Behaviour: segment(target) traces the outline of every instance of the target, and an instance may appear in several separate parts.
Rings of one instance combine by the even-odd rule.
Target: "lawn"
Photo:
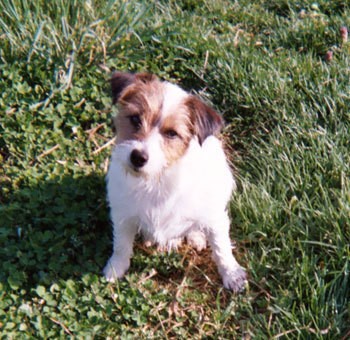
[[[350,7],[347,1],[246,0],[108,1],[58,0],[50,1],[0,0],[0,339],[53,339],[57,338],[96,339],[132,338],[179,339],[348,339],[350,335],[350,42],[344,33],[350,25]],[[230,208],[235,255],[249,273],[249,286],[240,296],[223,289],[209,250],[198,253],[187,246],[168,255],[137,242],[130,270],[126,278],[114,284],[106,282],[101,272],[112,251],[112,233],[105,196],[105,179],[113,135],[110,118],[117,113],[111,104],[108,79],[114,69],[125,71],[147,71],[180,84],[213,105],[224,117],[227,124],[224,133],[229,144],[239,188],[232,198]]]

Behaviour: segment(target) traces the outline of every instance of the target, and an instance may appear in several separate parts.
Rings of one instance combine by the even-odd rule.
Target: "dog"
[[[113,103],[118,105],[119,111],[113,122],[116,128],[116,141],[107,176],[107,193],[113,227],[113,253],[103,270],[106,280],[112,282],[124,276],[130,265],[135,235],[141,231],[148,244],[154,244],[167,249],[177,248],[185,237],[189,244],[198,250],[205,248],[208,242],[225,287],[235,292],[242,290],[245,286],[247,278],[246,271],[241,267],[233,256],[229,232],[230,222],[227,211],[227,206],[236,184],[226,158],[219,136],[223,121],[220,115],[197,97],[188,93],[175,84],[160,80],[157,76],[147,73],[137,73],[115,72],[111,79],[111,86]]]

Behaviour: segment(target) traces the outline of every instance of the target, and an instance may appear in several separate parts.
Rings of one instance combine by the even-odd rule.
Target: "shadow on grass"
[[[13,289],[34,287],[38,284],[49,284],[59,279],[78,277],[87,272],[100,274],[103,266],[111,251],[111,230],[105,198],[105,185],[103,176],[91,175],[80,177],[65,176],[56,180],[44,181],[34,187],[27,187],[2,200],[2,206],[0,206],[0,256],[1,262],[0,282],[7,284]]]
[[[9,286],[12,290],[23,289],[27,291],[39,285],[49,286],[58,280],[79,279],[86,273],[95,274],[102,277],[102,270],[112,251],[112,229],[106,199],[105,181],[104,177],[99,175],[79,176],[67,176],[48,181],[43,181],[38,185],[25,187],[9,196],[0,198],[0,262],[0,282]],[[217,290],[221,285],[221,281],[214,263],[211,259],[211,253],[209,249],[199,254],[186,246],[182,247],[179,251],[170,254],[158,251],[155,247],[148,248],[143,245],[142,239],[140,235],[135,242],[135,253],[131,263],[130,274],[147,272],[153,268],[157,271],[156,282],[176,282],[175,287],[179,285],[187,274],[186,268],[193,265],[197,268],[193,281],[200,281],[199,286],[208,285]]]

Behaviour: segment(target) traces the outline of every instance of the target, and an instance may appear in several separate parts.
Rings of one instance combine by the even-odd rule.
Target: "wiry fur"
[[[199,250],[205,248],[207,240],[210,245],[225,287],[237,291],[243,288],[247,275],[232,255],[229,233],[230,222],[225,208],[235,187],[235,182],[225,157],[221,143],[217,136],[222,125],[222,120],[218,114],[197,98],[187,93],[175,85],[160,81],[156,76],[145,74],[131,74],[118,72],[111,78],[113,100],[119,104],[119,113],[115,121],[117,133],[117,143],[113,152],[107,179],[108,198],[114,230],[113,240],[114,250],[104,270],[107,280],[112,281],[123,276],[129,268],[135,234],[141,231],[149,243],[156,243],[161,247],[169,248],[176,247],[182,238],[186,237],[189,243]]]

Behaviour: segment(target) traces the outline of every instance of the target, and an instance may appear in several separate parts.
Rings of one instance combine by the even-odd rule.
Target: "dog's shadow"
[[[112,250],[111,240],[112,235],[105,196],[105,181],[102,175],[94,175],[82,176],[67,176],[48,181],[42,181],[36,185],[29,185],[1,199],[0,214],[0,263],[1,267],[0,276],[0,282],[8,284],[13,288],[33,287],[39,284],[49,284],[59,279],[66,279],[74,277],[80,277],[84,273],[101,273],[103,266]]]
[[[95,274],[102,277],[102,270],[112,251],[112,230],[106,198],[105,179],[103,175],[89,175],[71,176],[67,175],[53,180],[43,181],[36,185],[27,185],[6,197],[0,197],[0,283],[8,285],[13,289],[23,289],[28,290],[39,285],[49,286],[59,280],[75,279],[80,280],[84,274]],[[156,247],[148,248],[143,247],[142,239],[139,235],[135,243],[135,257],[132,261],[130,273],[147,271],[152,267],[157,267],[157,281],[171,281],[180,283],[185,275],[192,275],[188,268],[193,265],[197,268],[193,281],[201,286],[207,283],[206,277],[208,269],[208,264],[212,263],[209,250],[202,252],[200,256],[196,252],[185,247],[171,255],[157,251]],[[221,282],[215,266],[212,264],[210,272],[214,282]],[[202,269],[206,275],[201,274]]]

